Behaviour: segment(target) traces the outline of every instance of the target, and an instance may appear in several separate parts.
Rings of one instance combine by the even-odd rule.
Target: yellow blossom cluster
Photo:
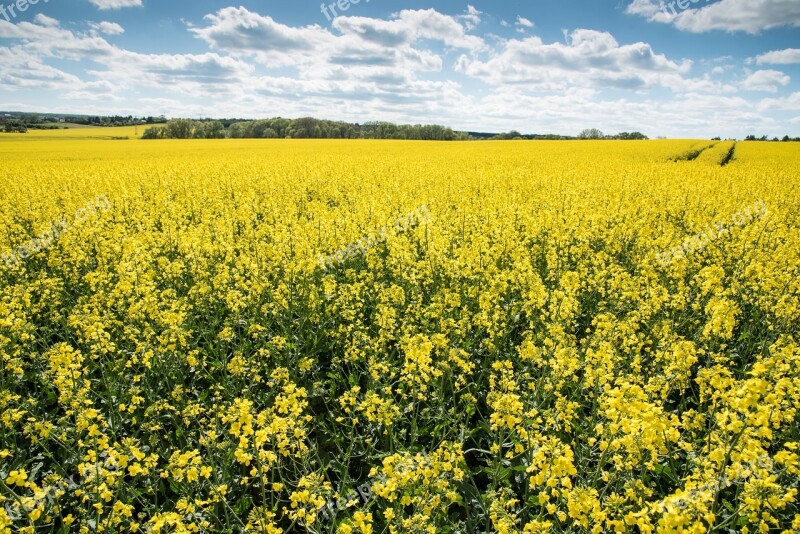
[[[57,132],[26,140],[0,138],[0,253],[15,257],[0,266],[0,532],[231,532],[343,534],[470,532],[527,533],[800,532],[800,195],[800,147],[793,143],[661,141],[443,143],[298,140],[106,141]],[[74,214],[98,197],[105,203],[75,224]],[[45,234],[48,246],[21,249]],[[404,221],[402,231],[385,232],[396,221]]]

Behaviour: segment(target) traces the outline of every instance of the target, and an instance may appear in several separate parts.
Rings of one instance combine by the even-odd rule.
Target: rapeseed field
[[[669,141],[480,142],[322,141],[304,140],[140,141],[129,131],[0,137],[0,532],[522,533],[547,532],[799,532],[800,421],[800,145],[789,143]]]

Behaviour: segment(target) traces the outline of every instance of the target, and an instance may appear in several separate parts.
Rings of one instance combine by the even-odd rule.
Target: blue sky
[[[242,0],[235,3],[207,0],[0,0],[0,109],[64,113],[157,115],[192,117],[314,117],[352,121],[383,120],[407,123],[440,123],[460,130],[574,134],[592,126],[609,133],[638,130],[652,137],[743,137],[747,135],[800,136],[800,0],[683,0],[663,3],[659,0],[439,1],[343,0],[339,3],[317,0]]]

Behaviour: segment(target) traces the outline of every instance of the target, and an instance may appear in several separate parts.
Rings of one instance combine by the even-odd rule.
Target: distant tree
[[[243,122],[232,123],[228,128],[228,136],[231,138],[245,138],[246,126]]]
[[[207,138],[212,139],[221,139],[226,137],[226,131],[224,125],[219,121],[210,121],[207,125],[206,129],[207,133]]]
[[[635,132],[622,132],[614,136],[609,137],[613,139],[626,140],[647,140],[648,137],[641,133],[637,131]]]
[[[578,134],[578,139],[603,139],[604,135],[602,131],[595,128],[585,129]]]
[[[24,114],[20,116],[22,123],[30,125],[35,124],[41,122],[39,115],[35,114]]]
[[[28,129],[22,121],[18,120],[10,120],[6,123],[4,131],[7,133],[27,133]]]
[[[220,139],[226,137],[225,129],[222,123],[218,121],[206,121],[204,122],[196,123],[194,129],[193,138],[198,139]]]
[[[508,132],[504,132],[491,137],[492,140],[509,140],[520,139],[523,137],[521,133],[515,130],[512,130]]]
[[[164,139],[164,127],[150,127],[145,130],[141,138],[146,140],[155,139]]]
[[[168,122],[164,128],[165,132],[164,133],[165,137],[171,139],[189,139],[193,136],[194,126],[194,121],[187,119],[173,119]]]

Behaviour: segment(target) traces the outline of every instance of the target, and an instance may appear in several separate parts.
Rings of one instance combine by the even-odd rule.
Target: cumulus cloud
[[[663,12],[658,3],[651,0],[633,0],[626,8],[625,12],[629,14],[639,15],[644,17],[651,18],[659,13]]]
[[[479,22],[480,11],[468,7],[466,14],[454,16],[445,15],[434,10],[403,10],[386,19],[341,16],[334,19],[331,30],[316,25],[293,27],[242,7],[237,8],[229,7],[204,17],[205,26],[189,27],[190,32],[221,53],[251,58],[258,64],[266,68],[293,68],[301,80],[327,80],[346,91],[361,91],[366,83],[371,85],[373,91],[391,91],[392,80],[416,80],[419,73],[441,71],[443,67],[441,55],[429,49],[428,44],[434,42],[449,48],[465,50],[473,53],[488,48],[482,39],[468,34],[468,26]]]
[[[243,8],[227,7],[204,17],[209,25],[199,28],[190,28],[191,32],[214,48],[231,52],[272,52],[289,54],[299,50],[311,50],[331,39],[331,33],[316,25],[300,28],[296,28],[278,23],[268,16],[263,16]]]
[[[800,64],[800,49],[792,48],[787,49],[772,51],[760,55],[755,58],[755,62],[760,65],[763,64]]]
[[[791,80],[789,76],[782,72],[774,70],[759,70],[750,74],[744,81],[742,85],[745,90],[756,91],[777,92],[779,86],[785,86],[789,84]]]
[[[464,26],[467,31],[471,30],[475,28],[480,24],[482,12],[478,10],[472,5],[468,5],[466,12],[462,15],[458,15],[457,19],[463,22]]]
[[[762,112],[774,111],[785,112],[790,111],[795,112],[800,111],[800,92],[794,92],[785,97],[777,98],[766,98],[760,101],[757,106],[757,109]]]
[[[21,47],[0,48],[0,86],[7,90],[28,89],[60,89],[71,86],[79,87],[83,84],[78,77],[46,64],[42,60]]]
[[[118,9],[130,7],[142,7],[142,0],[89,0],[89,2],[99,9],[101,10]]]
[[[101,100],[104,102],[112,102],[117,103],[125,101],[124,97],[115,93],[115,88],[114,84],[107,80],[99,80],[82,84],[81,88],[68,91],[66,95],[68,99],[75,100],[94,101]]]
[[[39,12],[34,18],[34,22],[40,25],[45,26],[56,27],[60,24],[58,20],[47,16]]]
[[[473,8],[464,15],[467,19],[463,24],[455,17],[442,14],[433,9],[421,10],[404,10],[392,15],[389,20],[354,16],[340,16],[333,20],[333,27],[339,35],[317,25],[294,27],[279,23],[270,17],[253,12],[245,8],[228,7],[205,17],[207,26],[190,28],[191,32],[214,48],[232,53],[243,53],[258,56],[275,65],[293,65],[310,55],[323,56],[345,50],[351,55],[363,51],[361,55],[377,57],[373,52],[398,47],[409,47],[419,40],[426,39],[439,41],[450,47],[477,50],[485,46],[481,38],[467,34],[467,26],[477,20],[479,13]]]
[[[89,25],[95,32],[104,34],[109,35],[119,35],[124,33],[125,31],[123,27],[116,23],[104,21],[102,22],[90,22]]]
[[[485,49],[485,44],[482,38],[466,34],[467,30],[456,18],[440,13],[432,8],[425,10],[403,10],[392,15],[393,22],[400,27],[406,28],[414,36],[414,40],[425,39],[440,41],[446,45],[455,48],[468,49],[474,51]]]
[[[528,19],[521,16],[517,16],[516,24],[519,26],[523,27],[530,28],[534,27],[534,23]]]
[[[796,0],[722,0],[699,7],[690,7],[697,5],[697,0],[683,0],[689,7],[682,10],[677,0],[634,0],[626,7],[626,13],[641,16],[652,22],[671,24],[682,31],[701,33],[716,30],[757,34],[765,30],[781,27],[800,27],[800,3]]]
[[[442,44],[467,48],[477,45],[455,18],[429,13],[425,24],[419,23],[420,15],[412,11],[399,12],[385,28],[377,20],[340,18],[341,29],[336,33],[318,26],[292,27],[241,8],[227,8],[205,18],[205,26],[188,29],[215,50],[202,54],[144,54],[122,49],[106,41],[104,36],[123,29],[111,24],[89,23],[90,33],[79,33],[56,26],[26,22],[0,25],[0,37],[19,41],[29,55],[39,62],[29,64],[29,81],[16,76],[21,64],[11,65],[2,71],[5,92],[50,77],[54,86],[61,81],[66,98],[85,99],[94,91],[104,101],[113,102],[121,95],[153,88],[165,95],[180,95],[173,101],[196,98],[219,103],[222,98],[238,105],[236,116],[254,108],[249,99],[279,105],[282,114],[287,109],[302,110],[305,101],[317,103],[328,102],[349,108],[360,102],[352,113],[362,115],[370,106],[401,110],[443,109],[463,101],[458,82],[420,79],[419,73],[442,70],[442,58],[427,47],[415,48],[414,42],[438,37]],[[44,61],[50,59],[89,62],[96,65],[85,71],[83,80],[47,66]],[[257,65],[263,68],[291,66],[296,72],[291,76],[272,76],[254,73]],[[387,39],[385,30],[400,37],[395,41]],[[477,12],[468,10],[465,16],[477,16]]]
[[[58,26],[25,22],[10,24],[0,20],[0,37],[25,43],[0,49],[3,54],[15,58],[14,62],[3,60],[0,75],[6,90],[28,86],[37,80],[43,80],[43,86],[62,89],[78,92],[91,87],[94,80],[82,80],[76,76],[47,65],[47,59],[90,62],[96,65],[86,73],[104,81],[115,81],[118,93],[139,86],[168,87],[174,84],[221,86],[230,86],[230,80],[247,76],[252,72],[253,68],[245,62],[213,53],[195,54],[143,54],[118,48],[94,32],[87,34],[76,33]],[[101,22],[98,27],[115,32],[120,31],[116,24],[110,23],[104,26]]]
[[[677,90],[688,90],[688,82],[682,76],[688,72],[692,65],[690,61],[674,62],[662,54],[655,53],[649,45],[641,42],[628,45],[620,45],[610,33],[579,28],[568,35],[568,43],[545,43],[538,36],[507,41],[504,45],[504,50],[485,61],[463,55],[457,61],[455,67],[457,71],[495,85],[510,84],[524,85],[538,90],[562,90],[570,86],[607,87],[636,90],[658,85],[667,86]],[[696,82],[707,85],[712,82]]]

